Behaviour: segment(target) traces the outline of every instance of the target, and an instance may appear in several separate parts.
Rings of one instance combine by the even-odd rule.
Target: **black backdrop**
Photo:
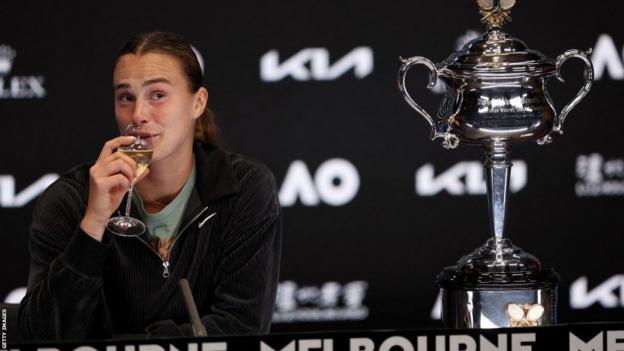
[[[0,227],[0,247],[3,253],[0,298],[15,302],[26,283],[28,267],[28,228],[35,196],[56,176],[76,164],[95,159],[104,141],[115,136],[111,80],[115,54],[130,34],[158,29],[178,32],[188,38],[203,58],[210,99],[228,149],[265,161],[277,178],[284,207],[284,248],[274,331],[345,328],[403,328],[437,326],[435,274],[480,244],[490,235],[481,171],[482,150],[466,145],[450,151],[429,140],[426,122],[406,105],[395,86],[400,56],[422,55],[439,62],[456,49],[458,43],[482,30],[474,0],[408,1],[346,2],[148,2],[108,1],[94,6],[84,2],[3,3],[0,18]],[[591,49],[598,79],[588,97],[571,113],[564,127],[566,133],[547,146],[518,145],[513,148],[516,170],[507,231],[514,242],[558,270],[563,281],[560,292],[560,321],[620,320],[624,298],[624,270],[622,266],[624,173],[624,123],[621,116],[624,73],[621,15],[624,7],[620,1],[519,1],[505,30],[552,58],[570,48]],[[582,85],[581,64],[573,61],[564,66],[565,84],[553,81],[548,85],[559,111]],[[415,69],[407,82],[413,94],[429,111],[435,111],[442,95],[425,89],[426,72]]]

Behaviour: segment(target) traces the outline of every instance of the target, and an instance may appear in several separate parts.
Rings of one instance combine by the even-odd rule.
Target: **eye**
[[[126,93],[123,93],[118,95],[117,100],[122,103],[125,103],[134,101],[134,96],[130,94]]]
[[[164,92],[160,91],[155,91],[151,93],[151,98],[154,100],[159,100],[163,99],[166,95]]]

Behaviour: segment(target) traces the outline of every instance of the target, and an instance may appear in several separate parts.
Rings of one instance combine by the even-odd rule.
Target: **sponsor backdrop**
[[[112,1],[93,6],[89,2],[41,3],[10,2],[4,5],[0,31],[0,242],[2,257],[0,301],[19,302],[28,273],[28,226],[36,197],[60,174],[77,164],[95,159],[105,141],[117,135],[114,124],[111,75],[117,50],[131,34],[158,29],[178,32],[188,38],[202,58],[210,94],[210,107],[215,111],[227,149],[260,159],[272,169],[278,182],[284,215],[284,245],[280,285],[274,317],[274,331],[439,327],[438,289],[433,281],[439,271],[484,242],[490,236],[482,169],[483,150],[465,145],[450,151],[429,140],[428,124],[405,104],[395,85],[400,56],[422,55],[438,62],[482,30],[474,1],[437,1],[343,2],[327,4],[316,2],[245,2],[175,2],[157,3]],[[504,29],[552,58],[570,48],[591,49],[597,81],[587,98],[572,112],[564,127],[566,133],[547,146],[515,145],[508,233],[515,243],[540,258],[545,266],[554,266],[561,276],[560,315],[561,322],[621,320],[624,297],[623,233],[624,171],[623,115],[624,69],[621,1],[573,2],[520,0],[512,13],[513,21]],[[548,85],[559,111],[576,93],[582,82],[582,64],[573,60],[562,69],[566,82],[551,81]],[[426,90],[426,71],[414,68],[407,85],[424,107],[433,113],[442,99],[441,89]]]

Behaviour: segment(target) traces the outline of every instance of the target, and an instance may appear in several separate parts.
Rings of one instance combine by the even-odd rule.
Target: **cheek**
[[[129,107],[123,106],[115,105],[115,115],[118,122],[118,123],[127,124],[132,118],[132,111]]]
[[[131,123],[131,118],[128,117],[127,114],[119,113],[121,112],[116,111],[115,116],[116,114],[116,120],[118,128],[121,131],[125,130],[125,127],[129,124]]]
[[[169,100],[167,104],[160,105],[160,112],[159,114],[163,120],[163,122],[177,129],[186,129],[189,125],[194,123],[194,111],[192,101],[182,98]]]

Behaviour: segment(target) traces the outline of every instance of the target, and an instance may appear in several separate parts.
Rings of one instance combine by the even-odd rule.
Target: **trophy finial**
[[[480,14],[484,17],[480,20],[487,25],[488,29],[495,28],[500,28],[504,24],[511,21],[510,13],[512,8],[515,4],[517,0],[477,0]]]

